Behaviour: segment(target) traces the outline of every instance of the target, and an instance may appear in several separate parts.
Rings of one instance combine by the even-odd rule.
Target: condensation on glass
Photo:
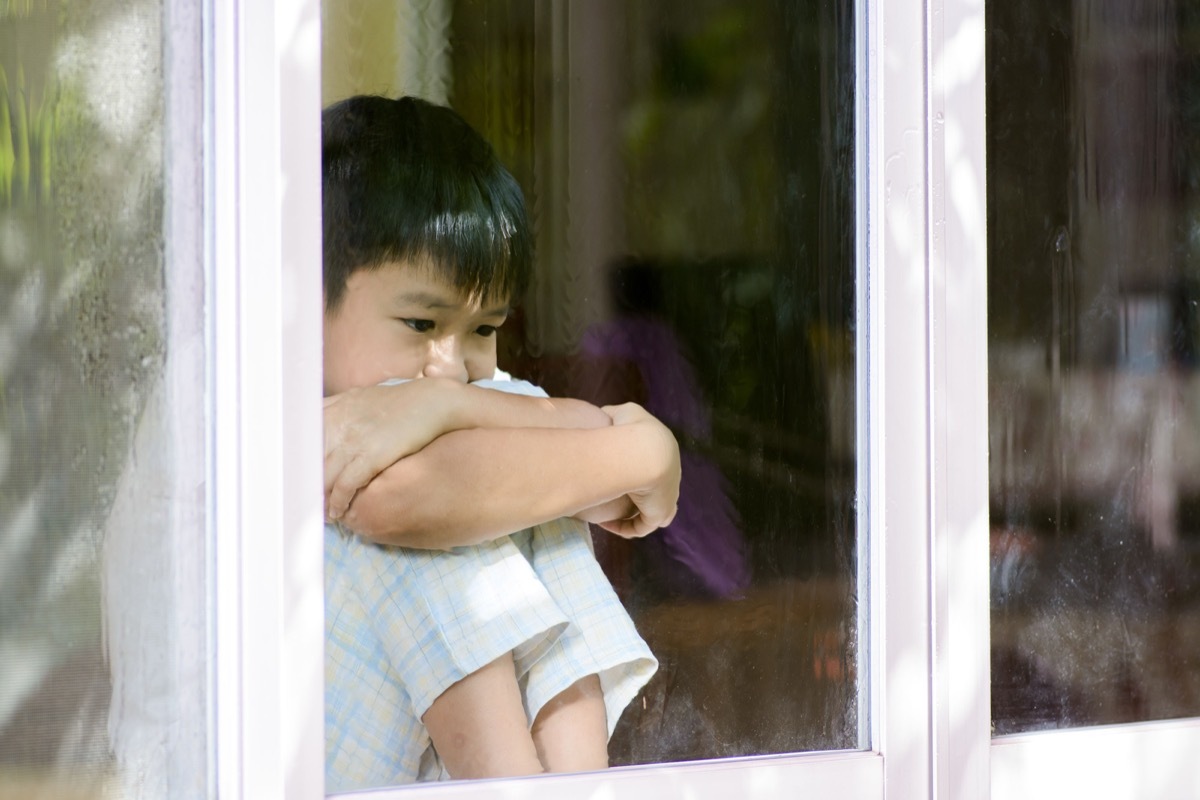
[[[173,129],[164,88],[163,7],[147,0],[0,0],[0,797],[59,798],[201,797],[207,795],[207,761],[202,296],[200,274],[186,259],[166,260],[187,245],[175,240],[165,142]]]
[[[1017,0],[987,3],[987,86],[992,659],[993,725],[997,733],[1200,715],[1200,154],[1200,6],[1196,2],[1096,0],[1055,3]]]
[[[610,749],[615,765],[860,746],[856,555],[854,93],[853,4],[722,0],[639,2],[427,2],[387,8],[329,1],[323,5],[325,104],[355,93],[415,94],[453,105],[492,142],[525,189],[536,229],[538,273],[534,287],[501,334],[501,366],[556,393],[603,403],[637,400],[673,428],[682,444],[684,474],[679,516],[670,528],[633,543],[597,533],[597,556],[662,665],[656,677],[625,711]]]

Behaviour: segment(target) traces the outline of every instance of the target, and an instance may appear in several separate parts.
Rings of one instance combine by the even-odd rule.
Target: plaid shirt
[[[326,526],[326,714],[327,792],[448,778],[420,720],[431,704],[447,687],[511,650],[528,717],[532,721],[546,702],[581,678],[598,673],[604,693],[610,736],[622,711],[653,674],[658,665],[595,561],[586,524],[564,518],[477,546],[444,551],[423,551],[372,544],[332,526]]]

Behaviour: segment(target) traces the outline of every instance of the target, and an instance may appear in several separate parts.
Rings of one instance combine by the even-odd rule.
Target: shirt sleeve
[[[505,392],[535,397],[545,398],[549,396],[543,389],[527,381],[510,379],[486,379],[474,382],[471,385]]]

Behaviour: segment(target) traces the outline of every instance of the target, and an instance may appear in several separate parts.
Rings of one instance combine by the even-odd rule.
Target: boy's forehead
[[[510,304],[510,298],[499,293],[488,295],[464,292],[446,279],[444,271],[429,256],[385,262],[375,269],[387,276],[389,288],[397,300],[423,305],[433,308],[470,306],[493,310],[507,310]]]

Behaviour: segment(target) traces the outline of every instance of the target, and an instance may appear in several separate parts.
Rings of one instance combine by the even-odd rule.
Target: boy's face
[[[404,261],[352,273],[337,309],[324,313],[324,392],[327,397],[353,388],[372,386],[391,378],[447,377],[465,382],[493,378],[496,367],[496,329],[505,321],[510,307],[507,300],[468,298],[443,281],[431,265],[421,261]]]

